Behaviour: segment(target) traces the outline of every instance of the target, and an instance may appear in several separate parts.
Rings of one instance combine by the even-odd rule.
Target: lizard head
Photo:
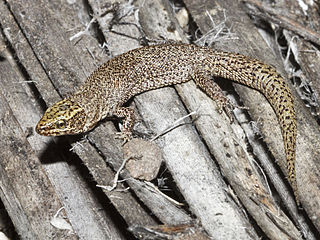
[[[43,116],[38,123],[36,127],[36,132],[41,135],[48,136],[56,136],[63,135],[76,134],[81,133],[85,131],[85,126],[87,118],[83,108],[76,103],[69,99],[65,99],[58,102],[46,110]]]

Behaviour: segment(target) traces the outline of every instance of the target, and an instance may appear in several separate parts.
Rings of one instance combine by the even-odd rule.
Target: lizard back
[[[115,57],[108,61],[91,74],[82,87],[67,99],[60,102],[47,110],[44,117],[39,122],[36,129],[38,133],[45,135],[51,135],[74,134],[90,130],[103,118],[112,115],[127,118],[132,122],[133,117],[131,112],[123,109],[122,105],[134,96],[145,91],[188,81],[193,78],[198,86],[207,93],[213,92],[210,76],[222,77],[245,85],[260,91],[268,100],[272,106],[279,120],[281,127],[287,161],[288,177],[297,197],[297,186],[295,176],[296,123],[296,117],[292,94],[286,82],[274,68],[260,61],[239,54],[215,51],[210,48],[187,44],[161,44],[135,49]],[[132,129],[133,124],[128,121],[126,131],[128,134]],[[66,103],[73,107],[66,108]],[[75,109],[77,113],[69,113]],[[56,122],[59,115],[59,124]],[[67,119],[61,119],[64,115]]]

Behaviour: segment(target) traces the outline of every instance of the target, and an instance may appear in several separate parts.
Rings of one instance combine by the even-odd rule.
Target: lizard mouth
[[[45,136],[56,136],[63,135],[60,133],[62,132],[52,128],[51,125],[52,124],[43,124],[42,120],[44,119],[40,119],[40,120],[36,126],[36,128],[35,129],[38,134]]]
[[[36,126],[36,128],[35,129],[38,134],[42,135],[46,135],[46,133],[48,130],[49,129],[45,129],[47,128],[40,123],[41,119]]]
[[[51,131],[50,130],[48,127],[44,126],[42,126],[38,123],[35,129],[38,134],[44,136],[57,136],[57,134]]]

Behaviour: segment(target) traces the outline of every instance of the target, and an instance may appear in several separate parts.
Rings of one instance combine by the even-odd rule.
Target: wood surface
[[[226,1],[184,0],[183,5],[177,4],[189,15],[183,15],[166,0],[108,1],[46,1],[0,0],[0,146],[3,150],[0,154],[0,197],[21,239],[136,239],[127,228],[154,226],[159,224],[178,225],[191,222],[214,239],[318,239],[320,229],[320,200],[319,183],[320,135],[317,119],[313,114],[317,111],[318,83],[319,56],[317,46],[287,30],[283,30],[283,36],[289,43],[294,35],[292,55],[301,68],[303,84],[297,86],[297,79],[288,82],[294,94],[298,119],[297,162],[297,179],[301,204],[300,209],[296,206],[291,189],[286,179],[285,157],[279,124],[270,105],[261,94],[249,88],[220,79],[230,98],[238,104],[246,106],[248,110],[235,109],[235,122],[231,123],[225,114],[219,114],[215,103],[190,82],[178,86],[159,89],[141,94],[128,103],[134,109],[137,119],[135,134],[147,140],[190,112],[196,111],[196,115],[184,120],[183,124],[162,135],[153,142],[161,148],[164,161],[163,171],[159,173],[158,180],[163,178],[162,174],[169,178],[166,183],[170,191],[164,193],[185,204],[179,206],[153,189],[145,182],[131,178],[126,170],[121,171],[120,178],[126,180],[118,184],[117,190],[109,191],[100,188],[95,185],[110,185],[124,159],[121,140],[114,139],[119,125],[114,121],[104,121],[89,133],[78,136],[52,138],[39,136],[34,131],[35,125],[46,108],[76,89],[96,67],[114,56],[141,46],[147,42],[181,41],[186,42],[208,32],[221,23],[232,32],[233,38],[216,41],[212,47],[216,49],[241,53],[259,59],[276,67],[288,80],[292,75],[274,34],[257,28],[248,15],[249,4],[256,1]],[[288,0],[271,6],[262,5],[279,12],[302,7]],[[51,222],[60,207],[64,207],[60,215],[71,230],[54,227]],[[294,20],[302,26],[318,28],[318,25],[308,25],[304,12],[296,11],[297,16],[305,16]],[[304,90],[306,81],[312,90],[312,108],[307,108],[305,102],[310,100]],[[315,23],[320,18],[312,5],[306,12]],[[188,22],[188,26],[180,26],[179,14]],[[90,27],[85,31],[90,21]]]

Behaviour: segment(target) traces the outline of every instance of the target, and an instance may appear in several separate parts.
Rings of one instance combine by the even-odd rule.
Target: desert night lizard
[[[289,181],[294,191],[297,201],[297,186],[295,174],[296,128],[296,117],[292,94],[284,79],[274,68],[260,61],[239,54],[215,51],[210,48],[187,44],[180,44],[165,44],[149,46],[135,49],[115,57],[108,61],[91,74],[83,85],[74,93],[70,96],[48,108],[35,128],[40,135],[53,136],[82,133],[92,129],[102,118],[114,116],[124,119],[121,134],[125,140],[131,139],[134,120],[134,114],[132,109],[123,106],[129,99],[138,94],[146,91],[185,82],[193,79],[197,86],[218,103],[219,107],[229,111],[230,103],[224,95],[219,87],[210,77],[215,76],[229,79],[260,91],[268,100],[277,115],[281,128],[286,156]]]

